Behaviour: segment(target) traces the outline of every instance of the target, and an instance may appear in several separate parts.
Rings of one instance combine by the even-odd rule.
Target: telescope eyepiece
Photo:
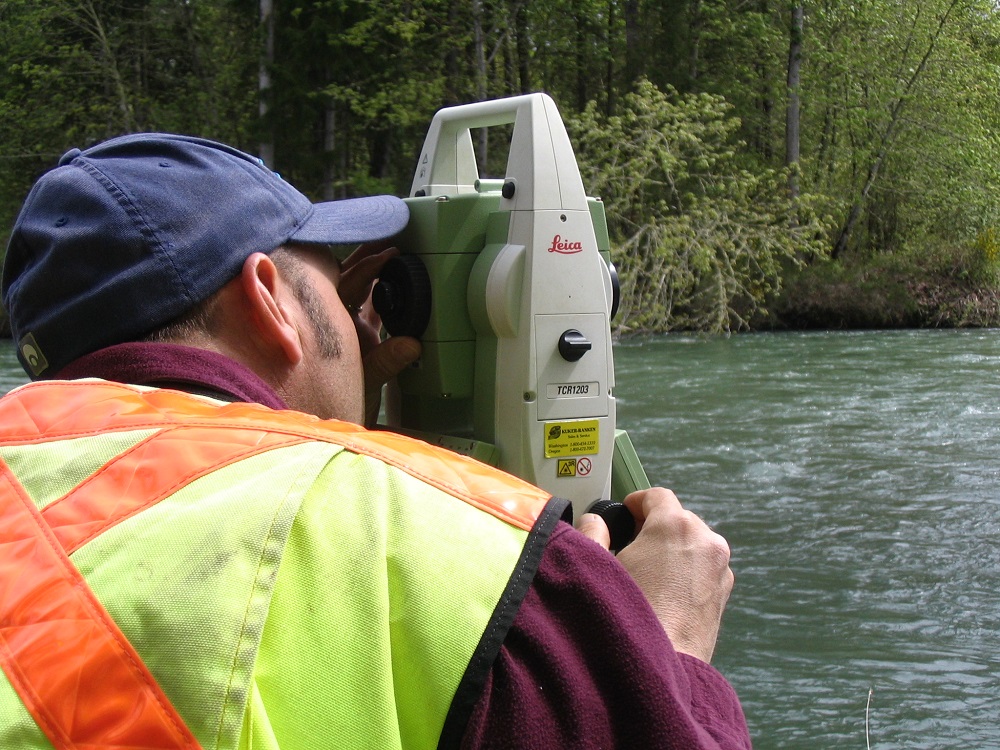
[[[431,282],[426,268],[418,256],[411,255],[401,255],[392,258],[386,263],[372,292],[373,306],[381,318],[384,326],[390,335],[412,336],[418,338],[423,335],[429,323],[431,311]]]

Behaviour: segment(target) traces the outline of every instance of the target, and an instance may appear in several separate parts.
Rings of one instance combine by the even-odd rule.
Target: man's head
[[[253,252],[245,261],[237,276],[186,314],[149,334],[146,341],[186,345],[218,352],[248,367],[270,385],[290,407],[325,418],[337,418],[361,424],[365,418],[366,395],[361,346],[358,334],[360,322],[354,319],[341,298],[341,263],[325,247],[291,243],[268,253]],[[408,360],[395,362],[398,351],[391,347],[383,355],[382,367],[402,367]],[[382,257],[377,246],[364,246],[364,252]]]
[[[21,362],[33,378],[49,377],[82,355],[111,344],[136,340],[193,309],[242,273],[246,261],[257,252],[267,254],[284,245],[303,246],[357,244],[389,237],[403,230],[409,214],[403,201],[387,196],[314,204],[255,158],[224,145],[196,138],[162,134],[138,134],[114,139],[81,152],[73,149],[60,160],[59,166],[40,179],[27,198],[12,233],[3,272],[2,299],[8,311]]]

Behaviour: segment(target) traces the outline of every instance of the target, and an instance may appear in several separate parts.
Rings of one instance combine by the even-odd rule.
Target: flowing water
[[[653,481],[668,486],[730,540],[737,580],[715,661],[741,694],[757,748],[867,748],[965,748],[1000,748],[1000,552],[996,541],[1000,533],[1000,331],[919,332],[763,334],[711,340],[669,337],[619,345],[616,356],[620,423],[628,429]]]
[[[616,349],[620,425],[628,430],[652,481],[669,487],[731,542],[736,583],[714,661],[740,692],[757,750],[769,748],[1000,748],[1000,455],[1000,331],[896,332],[760,334],[718,339],[673,336],[623,342]],[[0,393],[24,380],[6,341],[0,345]]]

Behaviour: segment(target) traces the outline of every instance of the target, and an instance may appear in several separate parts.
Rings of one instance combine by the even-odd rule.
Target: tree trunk
[[[831,252],[831,258],[836,259],[846,250],[880,170],[895,140],[905,106],[916,83],[923,73],[941,35],[948,19],[960,0],[952,0],[939,22],[937,27],[919,64],[912,72],[899,96],[893,106],[888,123],[880,139],[879,147],[873,160],[869,167],[864,184],[858,198],[852,207]]]
[[[640,13],[638,0],[626,0],[624,9],[626,48],[625,63],[625,88],[630,89],[636,81],[640,78],[644,71],[640,46],[643,37],[640,28]]]
[[[530,63],[530,34],[527,9],[527,0],[517,3],[514,13],[516,36],[516,46],[519,76],[519,89],[522,94],[530,93],[532,89]]]
[[[324,168],[323,187],[323,200],[334,200],[338,198],[335,191],[336,179],[336,171],[335,151],[337,143],[337,120],[335,102],[328,101],[324,115],[324,155],[326,159]]]
[[[689,80],[692,85],[697,81],[700,71],[700,45],[703,22],[702,11],[702,4],[701,0],[692,0],[690,7],[690,20],[689,24],[690,46],[688,65],[688,72]]]
[[[482,0],[473,0],[472,7],[475,56],[475,73],[477,100],[484,101],[487,97],[487,76],[483,22],[483,7]],[[481,168],[486,164],[488,143],[486,128],[481,128],[478,133],[477,154]]]
[[[587,101],[587,82],[588,66],[593,61],[588,58],[585,40],[585,33],[583,13],[578,10],[576,14],[575,26],[576,38],[575,71],[576,107],[577,111],[584,111]]]
[[[259,145],[259,155],[266,165],[274,167],[274,147],[273,130],[268,123],[269,102],[271,85],[270,72],[274,62],[274,37],[275,33],[273,0],[260,0],[260,19],[264,35],[264,48],[260,60],[258,86],[258,110],[262,127],[261,132],[265,134]]]
[[[799,197],[799,185],[797,172],[800,156],[800,82],[803,27],[803,5],[797,4],[792,9],[787,75],[786,134],[786,148],[785,163],[791,170],[789,176],[789,189],[792,199]]]
[[[81,9],[86,17],[81,25],[93,36],[97,43],[108,78],[114,90],[114,94],[121,117],[121,129],[127,133],[137,132],[138,128],[135,120],[134,111],[128,94],[115,51],[112,46],[103,21],[93,2],[82,3]]]
[[[613,46],[615,35],[615,25],[616,21],[615,12],[617,4],[616,0],[608,0],[607,7],[607,30],[606,53],[607,57],[606,68],[605,95],[605,116],[612,116],[616,108],[615,89],[615,58]]]

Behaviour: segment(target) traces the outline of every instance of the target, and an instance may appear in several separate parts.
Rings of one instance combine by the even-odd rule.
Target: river
[[[738,689],[757,748],[833,749],[838,748],[1000,748],[1000,469],[1000,330],[759,334],[709,339],[675,336],[626,341],[616,346],[620,426],[627,428],[652,481],[674,488],[684,502],[730,540],[736,581],[714,662]],[[0,391],[23,380],[7,343],[0,354]]]

